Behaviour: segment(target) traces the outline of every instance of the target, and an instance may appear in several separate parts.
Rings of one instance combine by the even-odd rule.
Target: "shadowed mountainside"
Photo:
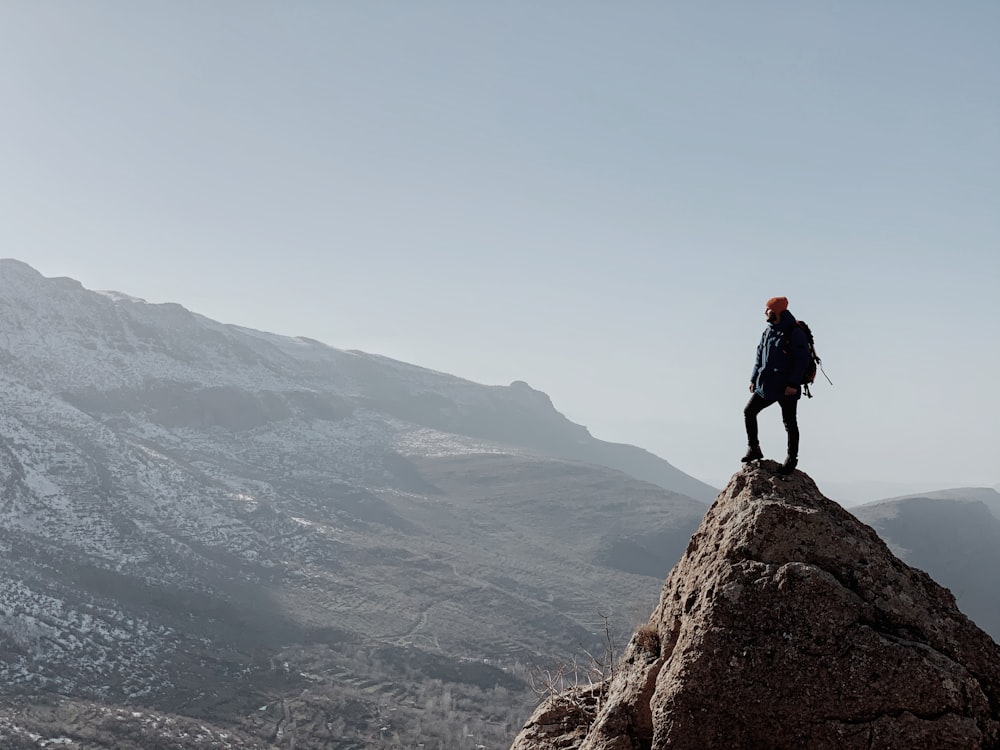
[[[874,528],[896,554],[907,563],[925,571],[953,592],[964,612],[995,639],[1000,639],[1000,550],[1000,494],[990,488],[965,488],[880,501],[850,509],[857,517]]]

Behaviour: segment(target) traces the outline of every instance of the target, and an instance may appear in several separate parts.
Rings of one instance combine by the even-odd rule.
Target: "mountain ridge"
[[[897,504],[902,501],[922,499],[946,501],[981,502],[988,508],[993,515],[1000,519],[1000,491],[990,487],[973,487],[954,487],[915,493],[908,493],[865,503],[855,507],[859,509],[881,507]]]
[[[1000,494],[990,488],[955,488],[947,490],[886,499],[851,508],[853,514],[874,528],[896,554],[909,564],[925,570],[955,593],[964,611],[996,639],[1000,639],[1000,605],[995,594],[1000,588]]]
[[[44,381],[69,394],[94,388],[106,391],[113,385],[126,390],[145,387],[151,370],[172,381],[279,391],[293,387],[323,393],[326,398],[355,400],[424,426],[473,437],[511,443],[561,457],[605,465],[708,503],[718,491],[675,468],[668,462],[638,447],[598,440],[556,411],[549,396],[518,380],[507,386],[484,386],[465,379],[377,355],[339,349],[301,337],[289,337],[214,321],[174,303],[149,303],[119,292],[112,296],[86,290],[79,282],[66,278],[47,279],[22,261],[0,259],[0,313],[15,329],[0,332],[0,340],[22,352],[27,377],[42,371]],[[47,343],[74,355],[69,367],[31,356],[34,343],[18,337],[16,332],[35,330],[25,316],[58,324]],[[32,301],[45,299],[54,290],[58,295],[59,312]],[[111,336],[109,345],[96,341],[90,331],[103,328]]]
[[[524,384],[485,386],[392,360],[218,323],[171,303],[157,305],[89,291],[73,279],[48,280],[23,263],[0,261],[0,695],[20,699],[17,708],[0,709],[0,745],[27,734],[88,745],[95,702],[111,711],[103,746],[133,737],[140,748],[161,740],[144,716],[178,716],[266,747],[326,748],[382,741],[454,748],[470,730],[492,746],[508,741],[529,710],[528,672],[539,659],[566,658],[600,645],[605,614],[619,622],[650,602],[705,510],[704,502],[607,466],[623,460],[556,411],[548,397]],[[649,468],[665,482],[674,468],[655,458]],[[71,701],[67,710],[49,710],[59,700]]]

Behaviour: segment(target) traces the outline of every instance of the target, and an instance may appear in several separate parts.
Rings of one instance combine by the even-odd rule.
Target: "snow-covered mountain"
[[[373,355],[217,323],[172,304],[152,305],[120,293],[93,293],[71,279],[46,279],[22,262],[0,260],[0,690],[21,699],[17,712],[0,715],[0,740],[30,736],[84,740],[65,716],[113,715],[130,726],[109,737],[142,736],[150,714],[202,719],[213,733],[247,738],[244,746],[336,747],[333,739],[404,738],[446,748],[463,728],[500,743],[519,725],[530,702],[524,672],[539,652],[572,658],[601,640],[605,617],[627,619],[626,607],[646,610],[715,491],[641,449],[598,441],[556,411],[547,396],[523,384],[487,386]],[[41,712],[59,693],[73,708]],[[145,709],[115,713],[123,703]]]
[[[172,304],[153,304],[116,292],[94,293],[67,278],[47,279],[23,263],[5,259],[0,262],[0,341],[6,360],[3,376],[67,399],[86,412],[144,408],[154,422],[170,427],[249,429],[291,417],[339,422],[343,416],[354,418],[345,425],[363,432],[373,423],[387,427],[407,446],[453,434],[528,448],[549,455],[604,465],[708,503],[718,492],[642,449],[598,440],[555,410],[547,395],[518,380],[507,387],[489,386],[371,354],[339,350],[310,339],[286,337],[219,323]]]

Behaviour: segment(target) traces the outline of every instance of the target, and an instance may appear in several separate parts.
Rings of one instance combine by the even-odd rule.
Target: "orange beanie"
[[[772,297],[766,301],[766,307],[779,314],[788,309],[788,299],[785,297]]]

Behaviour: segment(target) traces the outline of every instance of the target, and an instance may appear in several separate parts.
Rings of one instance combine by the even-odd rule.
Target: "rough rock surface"
[[[542,704],[513,743],[512,750],[603,750],[747,748],[831,750],[917,748],[1000,749],[1000,646],[959,611],[950,592],[894,556],[874,531],[822,494],[808,476],[800,471],[787,478],[775,476],[776,463],[765,461],[738,471],[710,508],[682,558],[668,576],[656,612],[634,636],[613,679],[582,699],[580,691],[551,697]]]

